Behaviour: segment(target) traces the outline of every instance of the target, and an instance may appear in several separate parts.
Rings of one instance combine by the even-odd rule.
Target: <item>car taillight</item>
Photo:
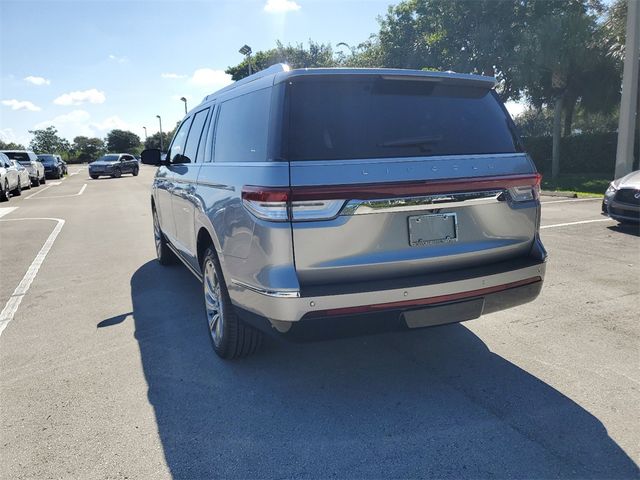
[[[297,199],[295,190],[290,188],[248,186],[244,186],[242,192],[242,200],[245,207],[255,216],[264,220],[281,222],[290,220],[298,221],[326,220],[336,217],[344,204],[346,200],[340,199],[315,199],[311,198]]]
[[[536,174],[533,178],[533,182],[527,185],[514,186],[509,188],[508,191],[511,199],[516,202],[524,202],[538,199],[540,191],[540,185],[542,176],[540,174]]]

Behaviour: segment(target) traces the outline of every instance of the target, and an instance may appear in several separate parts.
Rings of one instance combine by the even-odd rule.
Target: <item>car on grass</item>
[[[276,65],[239,81],[208,96],[181,121],[164,160],[159,150],[144,150],[141,163],[158,166],[150,197],[157,259],[164,265],[178,257],[202,283],[203,315],[215,352],[225,359],[245,356],[258,349],[263,331],[300,341],[393,330],[406,330],[468,320],[534,300],[542,288],[547,254],[540,240],[539,174],[523,147],[510,116],[494,90],[494,77],[393,69],[290,69],[285,65]]]
[[[39,161],[37,156],[34,152],[25,150],[3,150],[1,152],[11,159],[15,160],[28,170],[31,183],[32,186],[38,186],[47,182],[46,181],[45,170],[43,164]]]
[[[109,176],[113,178],[118,178],[122,176],[122,174],[132,174],[133,176],[137,176],[139,172],[139,163],[133,155],[124,153],[116,154],[106,154],[88,165],[89,174],[92,179],[96,179],[102,176]]]
[[[64,170],[58,155],[50,154],[39,154],[38,157],[39,161],[43,164],[47,178],[59,179],[62,178]]]
[[[636,224],[640,223],[640,170],[637,170],[619,179],[612,181],[605,193],[602,205],[602,214],[611,218],[623,224],[632,223]]]
[[[20,176],[18,171],[10,159],[4,153],[0,153],[0,201],[8,201],[12,195],[21,195],[21,185]]]

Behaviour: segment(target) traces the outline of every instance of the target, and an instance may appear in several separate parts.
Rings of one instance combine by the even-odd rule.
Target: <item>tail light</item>
[[[319,199],[307,199],[303,200],[295,199],[295,192],[290,188],[285,187],[279,188],[244,186],[242,192],[243,205],[254,215],[260,219],[279,222],[286,221],[306,221],[331,219],[337,216],[346,200],[334,199],[323,200]]]
[[[533,182],[529,184],[510,187],[508,190],[511,199],[515,202],[524,202],[539,199],[540,189],[540,185],[542,177],[540,174],[536,174],[533,178]]]

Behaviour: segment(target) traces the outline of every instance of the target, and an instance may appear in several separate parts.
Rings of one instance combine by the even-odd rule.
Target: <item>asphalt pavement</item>
[[[621,227],[600,215],[600,201],[544,198],[541,236],[550,256],[543,293],[535,302],[465,323],[414,331],[305,344],[284,343],[269,339],[257,356],[229,363],[217,358],[210,347],[198,281],[182,266],[162,267],[155,261],[149,194],[154,169],[144,166],[138,177],[90,180],[86,168],[70,165],[70,177],[28,191],[0,205],[0,341],[0,478],[581,478],[639,478],[640,444],[640,231]]]

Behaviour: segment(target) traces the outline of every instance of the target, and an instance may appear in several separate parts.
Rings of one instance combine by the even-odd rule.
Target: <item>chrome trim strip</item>
[[[198,180],[194,183],[198,185],[211,187],[213,188],[231,191],[235,191],[235,187],[229,185],[221,184],[210,182],[203,180]]]
[[[232,279],[231,278],[231,282],[236,285],[266,296],[278,298],[299,298],[301,292],[297,291],[271,290],[253,286],[238,280]]]
[[[203,277],[200,273],[195,271],[191,265],[184,259],[180,253],[171,243],[167,242],[167,245],[181,262],[185,265],[192,274],[202,283],[203,281]]]
[[[351,200],[344,206],[340,213],[341,216],[358,215],[378,213],[410,212],[412,211],[431,210],[445,208],[453,208],[471,206],[494,203],[499,201],[500,196],[505,190],[491,190],[493,191],[470,192],[431,195],[427,196],[386,199],[372,200]]]

